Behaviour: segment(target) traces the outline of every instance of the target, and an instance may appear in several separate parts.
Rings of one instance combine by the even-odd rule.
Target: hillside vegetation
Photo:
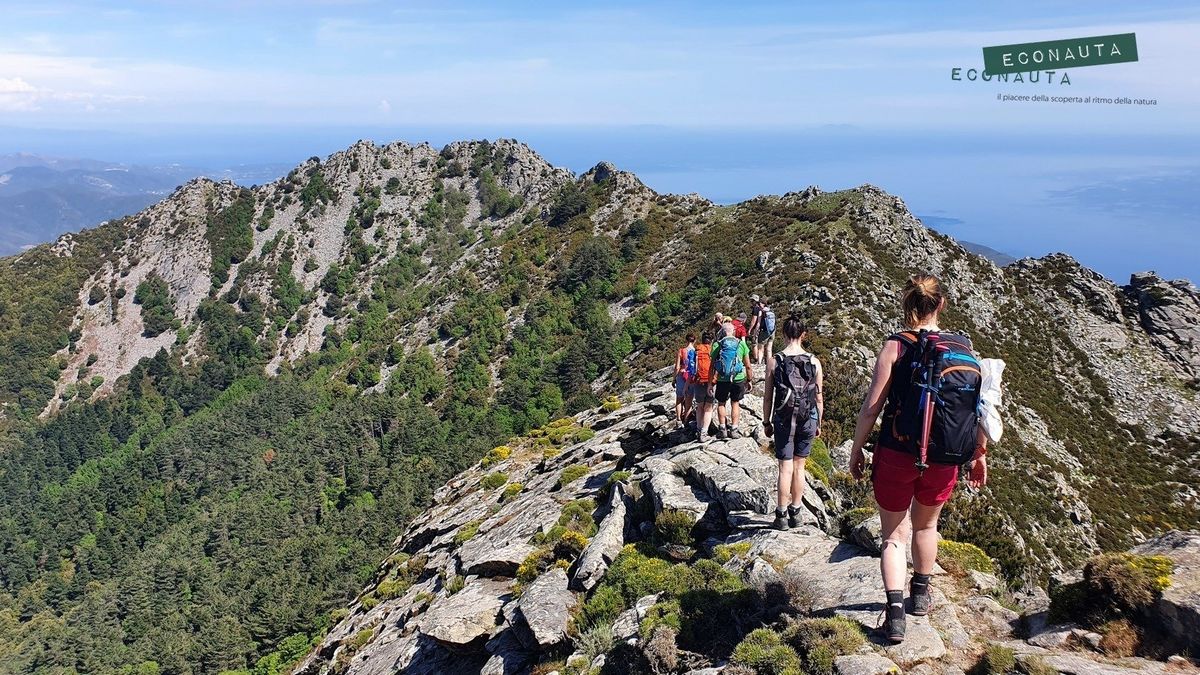
[[[198,179],[146,211],[0,261],[0,671],[275,672],[319,639],[370,578],[404,524],[428,507],[433,491],[493,448],[572,413],[596,408],[669,361],[682,335],[706,324],[714,311],[744,310],[751,291],[768,294],[778,315],[796,311],[813,326],[813,347],[828,368],[826,441],[833,447],[848,439],[875,349],[899,316],[896,293],[911,270],[943,274],[954,296],[945,324],[969,333],[984,354],[1009,360],[1009,430],[993,456],[994,484],[979,497],[957,500],[947,519],[947,535],[982,546],[1014,583],[1035,583],[1101,549],[1118,550],[1164,529],[1195,527],[1200,418],[1191,353],[1172,342],[1159,317],[1195,289],[1151,279],[1139,287],[1116,287],[1062,255],[998,268],[923,227],[898,200],[871,186],[835,193],[809,190],[722,207],[693,196],[657,195],[629,174],[602,163],[581,177],[555,168],[516,141],[454,143],[445,147],[357,144],[324,160],[312,158],[275,183],[250,189]]]

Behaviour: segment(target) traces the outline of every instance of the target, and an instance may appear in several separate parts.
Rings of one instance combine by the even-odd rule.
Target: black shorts
[[[716,401],[720,404],[724,404],[728,401],[739,402],[743,397],[745,393],[745,380],[731,382],[727,381],[718,381],[716,385],[715,394]]]
[[[815,410],[811,416],[800,421],[790,416],[773,419],[773,436],[776,458],[780,460],[789,460],[797,458],[807,458],[810,454],[815,439],[819,420]]]

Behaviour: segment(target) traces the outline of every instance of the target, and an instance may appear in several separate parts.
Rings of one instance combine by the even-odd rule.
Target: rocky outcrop
[[[1193,650],[1200,650],[1200,533],[1190,533],[1174,531],[1146,542],[1135,548],[1133,552],[1145,555],[1161,555],[1171,559],[1175,566],[1170,586],[1164,590],[1152,611],[1154,623],[1161,626],[1175,638],[1190,644]]]
[[[1200,290],[1187,280],[1165,281],[1152,272],[1132,274],[1127,292],[1136,304],[1140,324],[1147,332],[1166,357],[1175,363],[1192,378],[1200,380]]]
[[[1018,660],[1047,664],[1064,672],[1165,672],[1166,663],[1141,659],[1105,660],[1098,652],[1101,636],[1073,625],[1044,626],[1045,601],[1031,602],[1028,618],[998,601],[1008,593],[1000,579],[977,570],[956,578],[937,568],[933,585],[933,608],[927,617],[909,616],[906,641],[892,646],[874,632],[883,608],[876,525],[869,517],[846,542],[825,530],[839,518],[840,494],[810,474],[806,491],[814,497],[805,526],[782,532],[769,527],[774,500],[775,459],[750,433],[759,422],[751,404],[743,413],[744,439],[699,444],[676,431],[670,421],[670,393],[648,383],[632,389],[620,410],[584,412],[574,422],[597,430],[594,438],[546,455],[514,440],[512,454],[495,466],[470,468],[436,493],[437,506],[398,539],[398,549],[425,562],[424,571],[409,591],[370,610],[358,604],[298,669],[304,673],[444,672],[525,673],[539,663],[571,653],[566,663],[600,668],[610,656],[584,651],[584,638],[571,630],[583,604],[627,545],[655,546],[657,514],[679,511],[694,515],[696,545],[684,558],[714,555],[724,544],[725,565],[751,588],[787,596],[788,612],[842,617],[859,625],[870,639],[860,651],[836,657],[835,673],[960,673],[972,669],[982,643],[1011,648]],[[1195,635],[1200,535],[1176,533],[1145,543],[1137,552],[1167,555],[1176,562],[1176,576],[1155,611],[1163,626],[1181,635]],[[688,663],[692,672],[720,672],[728,666],[676,648],[673,629],[644,627],[660,606],[660,594],[638,597],[611,621],[611,640],[645,652],[652,663]],[[552,564],[531,579],[522,569],[548,548],[538,546],[566,505],[594,507],[595,529],[573,564]],[[478,485],[485,472],[498,469],[525,488],[508,502]],[[564,484],[558,479],[563,467],[584,465],[584,477]],[[477,531],[464,541],[461,528],[477,525]],[[366,646],[353,644],[363,634],[371,635]]]

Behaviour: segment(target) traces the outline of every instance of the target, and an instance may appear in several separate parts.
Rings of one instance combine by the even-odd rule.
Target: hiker
[[[766,371],[763,404],[764,431],[768,437],[773,437],[779,470],[777,505],[773,527],[780,530],[798,527],[800,514],[804,508],[802,498],[805,485],[805,464],[815,440],[820,434],[820,424],[823,417],[823,371],[819,359],[804,348],[803,341],[808,331],[798,316],[791,316],[782,325],[787,342],[783,350],[774,356]]]
[[[753,386],[753,374],[749,357],[749,349],[744,340],[736,336],[736,327],[731,320],[723,324],[723,337],[713,345],[711,352],[711,376],[710,391],[715,391],[715,398],[717,405],[718,428],[716,434],[717,439],[734,439],[742,437],[738,425],[740,414],[740,402],[747,390]],[[727,416],[725,406],[725,402],[730,402],[730,411]]]
[[[711,334],[707,331],[703,331],[699,341],[695,346],[697,367],[696,372],[696,379],[692,385],[692,398],[697,428],[697,440],[701,443],[707,442],[709,429],[713,413],[714,394],[710,387],[713,383],[711,368],[712,349]]]
[[[756,365],[761,365],[770,362],[772,358],[774,333],[776,326],[776,318],[774,313],[767,305],[765,300],[759,294],[752,294],[751,298],[753,305],[748,331],[753,345],[753,360]]]
[[[709,328],[709,334],[718,340],[724,335],[723,328],[726,318],[721,312],[716,312]]]
[[[878,355],[870,387],[859,414],[851,450],[850,467],[853,478],[862,479],[865,466],[863,447],[881,411],[883,418],[872,464],[871,477],[882,524],[881,570],[886,593],[885,637],[895,644],[903,641],[906,627],[903,584],[906,567],[905,545],[911,531],[913,574],[909,588],[912,614],[921,617],[930,611],[929,586],[937,552],[939,512],[954,490],[961,465],[967,467],[969,484],[976,489],[987,483],[986,436],[976,414],[981,379],[977,359],[966,336],[940,331],[938,316],[945,306],[945,298],[938,277],[923,274],[911,277],[903,291],[902,302],[906,331],[887,337]]]
[[[697,363],[695,337],[694,333],[688,333],[686,337],[687,345],[678,349],[675,367],[675,408],[676,420],[680,428],[685,426],[692,403],[692,393],[690,384],[695,379]]]
[[[740,313],[737,318],[732,320],[735,330],[735,337],[744,340],[748,337],[747,324],[747,315],[744,313]]]

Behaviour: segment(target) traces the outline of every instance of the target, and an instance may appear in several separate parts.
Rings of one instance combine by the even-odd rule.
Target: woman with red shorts
[[[909,385],[896,376],[900,369],[910,366],[911,359],[902,358],[910,345],[897,334],[886,340],[878,355],[871,384],[857,421],[850,462],[851,475],[856,479],[863,478],[865,463],[863,447],[881,411],[884,417],[873,459],[871,479],[882,522],[881,570],[887,599],[884,635],[895,644],[903,640],[906,628],[903,586],[907,566],[905,550],[906,540],[911,536],[913,571],[910,587],[913,615],[927,615],[930,605],[929,584],[937,552],[937,527],[940,511],[953,492],[958,476],[959,466],[931,462],[921,471],[917,466],[918,457],[901,449],[908,446],[896,437],[894,419],[898,406],[898,394],[892,389]],[[939,332],[938,315],[945,305],[945,299],[938,279],[930,274],[911,277],[903,292],[902,302],[906,326],[912,331]],[[967,466],[969,484],[978,489],[987,481],[986,437],[980,427],[976,433],[975,459]]]

